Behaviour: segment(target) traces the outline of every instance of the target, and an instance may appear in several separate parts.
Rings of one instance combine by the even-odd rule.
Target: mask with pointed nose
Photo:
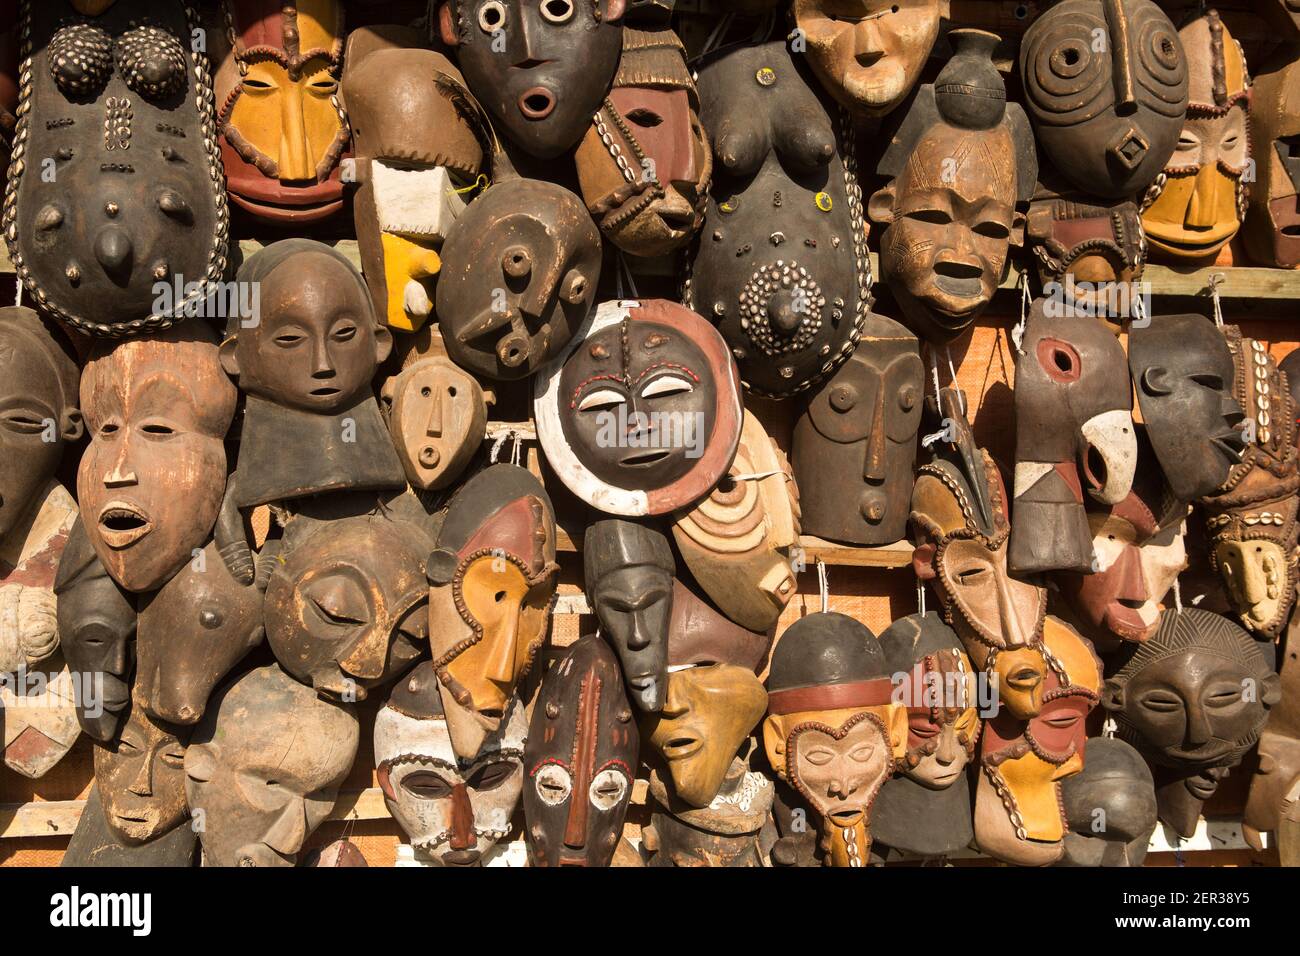
[[[1157,823],[1157,801],[1152,773],[1139,753],[1127,743],[1116,738],[1099,737],[1088,740],[1086,762],[1082,771],[1063,780],[1061,784],[1062,801],[1068,830],[1064,838],[1064,853],[1057,866],[1136,867],[1143,865],[1151,836]]]
[[[1300,60],[1291,59],[1283,47],[1281,61],[1271,61],[1255,78],[1252,94],[1250,133],[1258,163],[1256,180],[1249,192],[1249,205],[1242,235],[1251,259],[1258,263],[1287,268],[1300,265]],[[1300,24],[1300,6],[1294,14]]]
[[[200,836],[206,866],[293,866],[307,838],[331,814],[340,785],[353,765],[359,742],[359,725],[353,710],[320,698],[315,691],[272,664],[249,671],[219,690],[193,734],[184,759],[185,797],[192,816],[205,821]]]
[[[124,725],[112,741],[94,747],[95,782],[100,792],[105,820],[111,833],[126,845],[138,845],[156,839],[180,824],[186,816],[184,762],[186,731],[151,718],[137,701],[132,706]]]
[[[444,357],[427,357],[413,363],[385,382],[381,391],[381,405],[408,481],[413,488],[426,491],[446,488],[459,478],[483,443],[487,418],[487,407],[482,387],[477,380]]]

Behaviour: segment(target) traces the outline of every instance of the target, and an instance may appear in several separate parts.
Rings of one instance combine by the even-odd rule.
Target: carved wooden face
[[[414,488],[428,490],[445,488],[456,480],[482,445],[488,415],[482,387],[477,380],[445,358],[431,357],[416,362],[385,382],[381,394],[382,407],[407,479]]]
[[[880,787],[892,769],[893,756],[888,730],[881,719],[867,710],[796,715],[804,719],[794,722],[795,715],[786,715],[784,723],[795,723],[786,736],[786,775],[822,818],[840,825],[849,826],[868,812]]]
[[[1258,77],[1253,88],[1251,112],[1251,134],[1259,174],[1249,193],[1250,206],[1243,235],[1254,260],[1288,268],[1300,264],[1300,91],[1300,63],[1293,62]],[[1295,16],[1300,20],[1300,7]]]
[[[183,766],[185,747],[177,735],[179,731],[149,717],[141,706],[135,705],[116,739],[94,748],[95,780],[102,798],[105,820],[113,834],[129,846],[143,843],[169,831],[186,817]]]

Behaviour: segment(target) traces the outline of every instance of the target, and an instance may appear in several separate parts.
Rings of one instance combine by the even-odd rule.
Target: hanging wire
[[[950,384],[954,390],[956,390],[959,398],[961,409],[963,415],[967,414],[964,392],[957,387],[957,378],[955,368],[951,354],[950,347],[945,345],[947,360],[950,372]]]
[[[1210,276],[1210,292],[1212,300],[1214,320],[1217,326],[1221,331],[1224,327],[1224,321],[1219,288],[1220,284],[1224,282],[1226,277],[1223,273],[1215,273]]]
[[[918,612],[920,617],[924,618],[927,612],[926,605],[925,588],[924,583],[918,578],[916,583],[917,589],[917,596]]]
[[[490,464],[497,464],[500,451],[504,443],[513,432],[507,431],[498,435],[491,448],[490,453]]]
[[[520,466],[523,441],[522,433],[512,430],[509,434],[513,437],[512,458],[512,464],[516,466]]]
[[[618,253],[618,260],[620,268],[622,274],[626,276],[627,285],[631,292],[631,298],[635,301],[640,299],[634,277],[624,254],[621,250]]]
[[[1019,283],[1021,290],[1021,313],[1019,321],[1011,331],[1010,336],[1017,353],[1022,356],[1025,354],[1022,345],[1032,302],[1028,281],[1028,272],[1022,272]]]
[[[829,590],[827,566],[823,560],[819,558],[816,563],[818,575],[821,608],[821,612],[826,613],[829,609]]]

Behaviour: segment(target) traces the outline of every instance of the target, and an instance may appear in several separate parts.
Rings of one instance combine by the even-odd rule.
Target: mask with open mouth
[[[1248,633],[1223,616],[1196,608],[1164,611],[1156,634],[1132,649],[1117,671],[1106,681],[1101,702],[1115,716],[1118,736],[1136,747],[1156,767],[1160,818],[1186,837],[1194,831],[1201,803],[1213,794],[1219,780],[1256,743],[1270,708],[1280,700],[1280,681],[1257,642]]]
[[[443,0],[438,11],[437,26],[442,42],[455,50],[457,61],[469,84],[507,136],[525,151],[542,159],[556,159],[577,145],[601,103],[616,72],[623,34],[618,23],[623,15],[626,0]]]
[[[187,731],[155,720],[147,714],[137,699],[132,705],[126,720],[115,739],[94,747],[94,776],[102,801],[105,820],[111,833],[126,845],[138,845],[156,839],[182,823],[188,813],[185,798],[184,754]]]
[[[1029,574],[1052,570],[1090,571],[1094,563],[1083,493],[1101,504],[1116,505],[1131,491],[1137,460],[1137,440],[1131,413],[1131,388],[1123,347],[1102,321],[1088,316],[1063,318],[1054,308],[1057,300],[1041,298],[1032,304],[1016,367],[1015,384],[1016,445],[1014,523],[1010,540],[1009,567],[1013,573]]]
[[[534,407],[539,439],[551,467],[571,492],[601,512],[624,516],[662,515],[693,504],[717,485],[735,458],[742,422],[742,408],[735,366],[719,333],[698,315],[665,300],[605,302],[560,355],[536,379]]]
[[[763,725],[763,741],[772,770],[798,792],[820,819],[823,865],[841,867],[864,867],[869,859],[872,807],[881,788],[907,750],[907,708],[893,701],[893,686],[885,656],[874,635],[863,625],[844,614],[821,612],[803,617],[783,633],[773,654],[768,679],[768,714]]]
[[[886,226],[880,240],[882,273],[902,311],[904,324],[922,338],[941,346],[962,335],[992,298],[1004,274],[1010,248],[1023,243],[1024,219],[1019,207],[1033,196],[1038,170],[1033,134],[1022,106],[1006,103],[1005,83],[991,59],[999,37],[979,30],[954,30],[950,35],[957,52],[933,83],[921,87],[876,170],[890,181],[869,200],[870,219]]]
[[[92,335],[116,337],[164,328],[200,307],[226,269],[228,212],[214,125],[212,81],[206,54],[192,50],[191,34],[203,29],[193,6],[173,0],[122,0],[82,16],[68,0],[21,4],[21,80],[14,154],[4,204],[3,227],[18,279],[46,313]]]
[[[339,787],[353,765],[359,742],[359,725],[354,711],[323,699],[273,664],[247,672],[218,691],[192,736],[184,760],[185,794],[192,816],[202,815],[205,824],[200,836],[206,866],[293,866],[305,841],[332,811]]]
[[[90,541],[108,573],[127,591],[146,592],[158,589],[203,547],[214,527],[225,489],[226,456],[223,442],[233,417],[237,392],[221,368],[216,337],[203,322],[189,322],[146,337],[99,345],[88,360],[81,381],[82,406],[92,438],[78,469],[78,497]]]
[[[232,202],[261,221],[290,225],[315,222],[339,212],[343,205],[343,187],[339,164],[349,141],[349,128],[337,93],[344,45],[344,9],[341,0],[223,0],[222,13],[230,47],[223,50],[215,82],[222,159]]]
[[[1282,61],[1271,61],[1255,79],[1252,91],[1250,130],[1257,161],[1257,178],[1249,192],[1249,204],[1242,236],[1253,261],[1289,269],[1300,263],[1300,64],[1289,48],[1284,48]],[[1299,6],[1294,16],[1300,17]]]
[[[527,778],[523,798],[529,854],[534,866],[609,866],[623,829],[636,772],[639,738],[615,654],[598,635],[586,635],[569,647],[544,677],[530,726],[524,762]]]
[[[451,501],[432,553],[428,555],[429,631],[434,669],[442,685],[447,727],[456,752],[468,761],[479,752],[486,737],[499,731],[520,680],[528,672],[549,631],[550,613],[558,582],[555,519],[550,499],[540,482],[526,469],[510,464],[494,464],[465,483]]]
[[[872,274],[856,168],[856,147],[848,119],[824,101],[782,43],[733,48],[704,67],[700,74],[701,117],[713,137],[714,177],[703,227],[683,290],[683,302],[717,324],[739,366],[744,386],[753,393],[782,399],[816,385],[842,364],[855,349],[872,306]]]
[[[1098,736],[1087,741],[1087,761],[1080,772],[1061,781],[1061,796],[1068,830],[1063,841],[1064,853],[1057,865],[1077,867],[1138,867],[1143,865],[1151,836],[1157,823],[1157,803],[1152,773],[1139,753],[1123,740]]]
[[[463,758],[453,749],[439,682],[432,663],[424,661],[395,686],[384,707],[377,713],[374,729],[374,754],[377,776],[387,807],[417,851],[434,864],[447,867],[481,865],[494,846],[508,834],[524,783],[524,751],[528,728],[526,709],[516,697],[507,706],[508,714],[496,732],[486,737],[479,752]]]

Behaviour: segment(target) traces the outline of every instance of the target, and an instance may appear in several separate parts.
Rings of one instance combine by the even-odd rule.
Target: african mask
[[[530,861],[535,866],[609,866],[622,831],[636,774],[639,739],[615,654],[598,635],[586,635],[570,646],[545,675],[530,725],[524,759],[527,778],[523,796]]]
[[[1038,169],[1033,135],[1022,106],[1006,102],[1005,83],[991,60],[998,37],[979,30],[953,30],[949,35],[957,51],[933,83],[921,87],[876,170],[890,181],[869,200],[870,219],[887,227],[881,237],[881,270],[902,311],[905,326],[934,344],[945,344],[963,334],[978,314],[988,305],[1005,272],[1010,246],[1023,243],[1023,217],[1017,208],[1034,193]]]
[[[1102,668],[1089,643],[1063,626],[1048,632],[1045,641],[1050,666],[1044,679],[1041,711],[1024,720],[1005,707],[984,722],[979,754],[979,777],[975,799],[974,829],[977,846],[984,853],[1006,863],[1023,866],[1044,866],[1058,861],[1064,853],[1063,842],[1067,828],[1061,796],[1061,782],[1085,767],[1086,718],[1099,701]]]
[[[389,326],[413,332],[431,318],[434,281],[442,263],[437,252],[467,202],[457,191],[477,178],[485,158],[481,124],[470,106],[461,76],[442,54],[420,49],[363,49],[373,32],[362,30],[350,35],[342,87],[353,137],[358,186],[352,206],[364,274],[374,301],[375,311]]]
[[[158,589],[203,547],[213,529],[225,489],[226,457],[223,441],[233,418],[237,391],[220,367],[216,337],[203,322],[189,322],[150,336],[99,345],[86,364],[81,383],[81,402],[91,439],[78,470],[78,497],[88,538],[109,574],[127,591],[146,592]]]
[[[1173,22],[1152,0],[1070,0],[1053,6],[1033,22],[1023,39],[1019,58],[1028,109],[1038,141],[1055,166],[1078,188],[1090,194],[1108,198],[1130,198],[1149,187],[1174,152],[1188,106],[1188,63]]]
[[[78,518],[67,537],[54,585],[60,646],[74,678],[80,682],[81,697],[77,700],[77,715],[83,731],[96,741],[112,740],[130,702],[130,681],[134,658],[137,613],[130,597],[109,574],[95,553],[82,519]]]
[[[205,821],[200,837],[206,866],[292,866],[306,839],[327,818],[337,798],[338,788],[352,766],[359,743],[359,726],[353,711],[325,700],[272,664],[245,673],[217,693],[192,736],[184,758],[185,794],[192,815]]]
[[[1227,30],[1216,11],[1212,10],[1184,26],[1179,33],[1188,63],[1189,101],[1186,120],[1172,157],[1143,199],[1143,225],[1154,254],[1172,262],[1212,258],[1235,236],[1245,215],[1248,187],[1243,178],[1252,165],[1249,120],[1251,105],[1250,77],[1240,46]]]
[[[662,709],[667,680],[667,645],[673,606],[676,563],[666,537],[656,529],[620,519],[607,519],[589,524],[583,542],[584,584],[588,600],[599,622],[601,635],[612,645],[619,659],[630,699],[640,710],[653,713]]]
[[[4,765],[27,778],[38,779],[54,767],[74,745],[81,733],[78,714],[79,691],[85,679],[79,675],[75,678],[60,659],[56,658],[39,667],[23,667],[16,676],[0,675],[0,740]]]
[[[1268,265],[1288,268],[1300,265],[1300,92],[1300,63],[1288,49],[1283,61],[1256,77],[1252,89],[1250,130],[1257,167],[1256,180],[1250,189],[1249,202],[1243,233],[1244,242],[1253,260]],[[1295,15],[1300,18],[1300,6]]]
[[[954,631],[933,614],[907,616],[895,622],[880,635],[879,642],[893,686],[893,699],[905,707],[908,725],[906,747],[898,772],[884,783],[871,812],[872,839],[894,849],[926,856],[943,856],[968,847],[972,839],[970,792],[965,780],[965,768],[973,760],[980,729],[975,672]]]
[[[378,780],[388,808],[417,851],[438,866],[481,866],[485,855],[507,834],[524,785],[524,749],[528,729],[527,714],[517,698],[507,704],[508,712],[498,731],[486,738],[480,751],[463,758],[453,749],[439,682],[432,663],[424,661],[396,685],[374,723],[374,752]]]
[[[61,485],[51,481],[37,500],[35,511],[23,519],[8,539],[0,538],[0,676],[40,663],[56,651],[59,639],[53,587],[60,559],[69,533],[78,516],[76,503]]]
[[[1231,465],[1241,460],[1243,408],[1233,396],[1234,359],[1222,335],[1207,318],[1197,315],[1154,316],[1148,325],[1129,329],[1129,366],[1147,436],[1175,499],[1192,502],[1219,489],[1227,479]]]
[[[742,406],[735,366],[719,333],[699,316],[667,300],[621,301],[602,304],[560,355],[537,376],[534,391],[534,410],[539,440],[550,466],[572,493],[601,512],[623,516],[661,515],[694,504],[719,483],[734,460],[742,426]]]
[[[556,535],[553,507],[541,483],[528,471],[516,465],[494,464],[465,483],[451,501],[432,554],[428,555],[429,633],[434,668],[441,683],[449,733],[457,753],[467,760],[479,752],[486,737],[498,731],[521,678],[526,674],[548,634],[550,611],[557,588]]]
[[[905,536],[924,393],[924,371],[916,337],[891,319],[871,314],[864,325],[862,345],[836,373],[812,395],[795,425],[792,452],[796,478],[800,480],[803,529],[808,533],[826,539],[864,545],[881,545],[895,542]]]
[[[1233,394],[1249,419],[1242,435],[1248,440],[1239,462],[1232,464],[1227,479],[1214,495],[1203,501],[1210,540],[1210,565],[1220,574],[1230,604],[1243,625],[1260,639],[1275,639],[1281,634],[1296,602],[1296,590],[1300,577],[1300,496],[1300,450],[1297,446],[1296,408],[1287,387],[1287,378],[1281,374],[1263,342],[1243,336],[1234,325],[1223,329],[1235,368]]]
[[[772,769],[798,792],[821,821],[823,864],[840,867],[864,867],[868,859],[872,808],[882,785],[890,776],[907,743],[907,710],[891,700],[893,687],[883,652],[872,632],[845,614],[821,612],[801,618],[783,633],[773,654],[768,679],[768,715],[763,724],[763,741]]]
[[[221,149],[231,201],[259,220],[290,225],[314,222],[336,213],[344,204],[339,162],[350,140],[347,119],[337,94],[343,49],[344,13],[341,0],[223,0],[222,11],[231,45],[214,79]]]
[[[745,410],[739,447],[727,476],[693,509],[678,514],[672,530],[686,567],[715,604],[734,621],[751,631],[766,631],[772,628],[797,590],[788,549],[798,544],[800,528],[800,497],[788,460],[756,417]]]
[[[713,139],[715,166],[704,225],[683,291],[683,302],[717,324],[739,366],[744,386],[755,394],[783,398],[815,386],[848,358],[859,340],[872,303],[872,275],[856,169],[855,146],[848,117],[834,114],[804,77],[782,43],[734,48],[700,71],[701,116]]]
[[[262,588],[237,584],[221,559],[214,543],[210,543],[156,593],[143,599],[137,624],[137,668],[134,691],[140,706],[155,719],[181,725],[195,724],[202,715],[212,690],[251,649],[261,643],[264,633]]]
[[[326,696],[350,701],[366,699],[369,690],[387,683],[408,669],[422,653],[428,641],[427,586],[423,571],[433,539],[418,525],[379,512],[321,522],[306,518],[295,519],[285,533],[285,556],[277,559],[267,585],[264,611],[267,640],[282,668]]]
[[[120,841],[129,845],[145,843],[180,825],[188,814],[185,798],[184,758],[186,732],[150,717],[136,701],[132,705],[127,718],[114,740],[94,746],[94,774],[108,828]]]
[[[660,776],[652,771],[648,784],[649,804],[652,810],[650,825],[642,828],[641,845],[650,855],[647,865],[651,867],[694,867],[735,868],[762,867],[771,838],[769,818],[775,792],[773,782],[760,773],[751,771],[745,761],[736,756],[729,768],[717,795],[706,808],[694,808],[676,799]]]
[[[1041,298],[1032,304],[1015,374],[1016,461],[1013,511],[1015,518],[1009,549],[1009,567],[1013,573],[1028,574],[1051,570],[1086,571],[1092,569],[1091,538],[1084,506],[1084,493],[1101,504],[1115,505],[1130,493],[1137,462],[1137,440],[1131,413],[1131,386],[1122,345],[1098,318],[1063,316],[1057,300]]]
[[[442,249],[442,265],[436,292],[436,309],[449,357],[465,370],[490,379],[519,380],[535,372],[565,346],[591,310],[601,269],[601,235],[578,197],[556,184],[505,174],[499,176],[456,220]],[[555,0],[573,5],[587,0]]]
[[[1155,766],[1160,818],[1186,837],[1194,831],[1202,803],[1214,794],[1221,779],[1257,741],[1269,709],[1280,700],[1280,681],[1257,642],[1227,618],[1196,608],[1165,611],[1155,636],[1135,646],[1116,672],[1106,682],[1102,701],[1117,722],[1117,735],[1137,748]]]
[[[1279,667],[1279,702],[1270,712],[1261,734],[1258,747],[1259,765],[1252,778],[1243,821],[1247,840],[1255,849],[1263,849],[1257,834],[1264,832],[1276,832],[1281,828],[1289,795],[1294,794],[1300,774],[1300,615],[1295,615],[1288,629]]]
[[[188,868],[194,865],[198,839],[192,826],[178,825],[145,843],[131,844],[123,841],[109,826],[98,787],[92,785],[76,828],[59,863],[60,867],[163,867]]]
[[[1026,231],[1040,280],[1049,293],[1059,288],[1064,303],[1073,307],[1076,315],[1095,315],[1119,324],[1115,318],[1123,302],[1114,286],[1136,283],[1142,277],[1146,262],[1146,246],[1137,204],[1130,200],[1114,201],[1104,205],[1088,197],[1048,195],[1034,198],[1026,219]]]
[[[1113,738],[1090,738],[1087,744],[1087,759],[1082,771],[1061,781],[1061,797],[1068,829],[1063,839],[1064,853],[1056,865],[1079,867],[1142,867],[1157,820],[1157,805],[1152,773],[1139,753],[1124,741]]]
[[[476,379],[443,356],[431,356],[412,363],[384,382],[380,393],[381,407],[408,482],[415,489],[425,491],[446,488],[458,479],[483,443],[487,419],[487,407],[482,387]]]
[[[18,277],[43,311],[90,334],[114,337],[164,328],[203,303],[226,269],[228,213],[213,115],[212,80],[206,55],[192,50],[191,33],[201,28],[194,10],[177,1],[120,0],[96,13],[82,16],[68,0],[23,4],[21,25],[23,70],[14,151],[19,161],[10,167],[2,225]]]
[[[520,148],[541,159],[557,159],[578,143],[608,90],[618,64],[622,33],[619,24],[626,0],[443,0],[438,11],[438,29],[443,43],[455,49],[457,61],[471,89],[495,119],[497,127]]]

